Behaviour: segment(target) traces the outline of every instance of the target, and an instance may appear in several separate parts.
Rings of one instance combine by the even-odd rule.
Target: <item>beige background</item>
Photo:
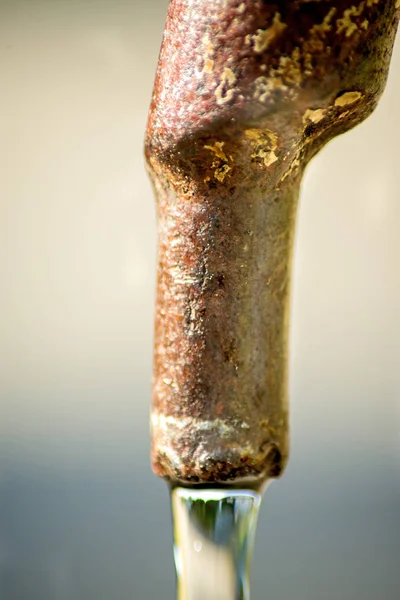
[[[168,500],[165,486],[151,475],[147,456],[156,239],[154,200],[143,166],[142,143],[167,1],[81,0],[0,0],[0,596],[2,600],[105,600],[174,598],[174,588]],[[400,175],[398,141],[400,137],[400,44],[396,45],[387,90],[376,113],[357,129],[330,144],[308,169],[304,182],[297,238],[291,345],[292,459],[283,480],[271,487],[264,501],[255,556],[253,598],[283,599],[393,600],[399,597],[400,504],[400,373],[400,268]]]

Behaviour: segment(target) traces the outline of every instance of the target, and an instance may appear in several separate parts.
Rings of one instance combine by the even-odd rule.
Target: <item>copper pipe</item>
[[[147,127],[146,150],[147,166],[156,192],[159,230],[159,255],[152,424],[152,460],[155,473],[181,485],[212,484],[256,486],[282,472],[288,457],[287,344],[292,250],[300,182],[307,163],[328,140],[358,124],[373,111],[385,86],[400,9],[400,0],[263,1],[259,0],[171,0],[170,4]]]

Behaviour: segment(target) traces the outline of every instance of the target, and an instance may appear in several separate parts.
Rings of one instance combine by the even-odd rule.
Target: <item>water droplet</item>
[[[175,488],[172,492],[172,502],[175,542],[174,551],[178,582],[178,600],[249,600],[249,568],[261,495],[251,490],[219,489],[197,489]]]

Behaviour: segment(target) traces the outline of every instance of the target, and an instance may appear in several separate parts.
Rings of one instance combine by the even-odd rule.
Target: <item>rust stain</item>
[[[399,15],[399,0],[381,1],[375,0],[303,2],[292,0],[279,4],[267,1],[193,2],[189,0],[171,0],[147,127],[146,142],[147,167],[157,196],[159,258],[155,334],[152,434],[152,464],[156,474],[187,485],[199,483],[233,483],[244,478],[247,485],[256,485],[283,472],[288,456],[288,413],[287,356],[291,259],[301,175],[309,160],[333,137],[361,122],[372,112],[384,88]]]

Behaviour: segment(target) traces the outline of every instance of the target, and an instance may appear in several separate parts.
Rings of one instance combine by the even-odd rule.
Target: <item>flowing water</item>
[[[174,552],[178,583],[178,600],[249,600],[249,575],[250,561],[253,548],[258,513],[261,497],[259,493],[250,490],[222,489],[198,489],[174,488],[172,492],[172,506],[174,525]]]

